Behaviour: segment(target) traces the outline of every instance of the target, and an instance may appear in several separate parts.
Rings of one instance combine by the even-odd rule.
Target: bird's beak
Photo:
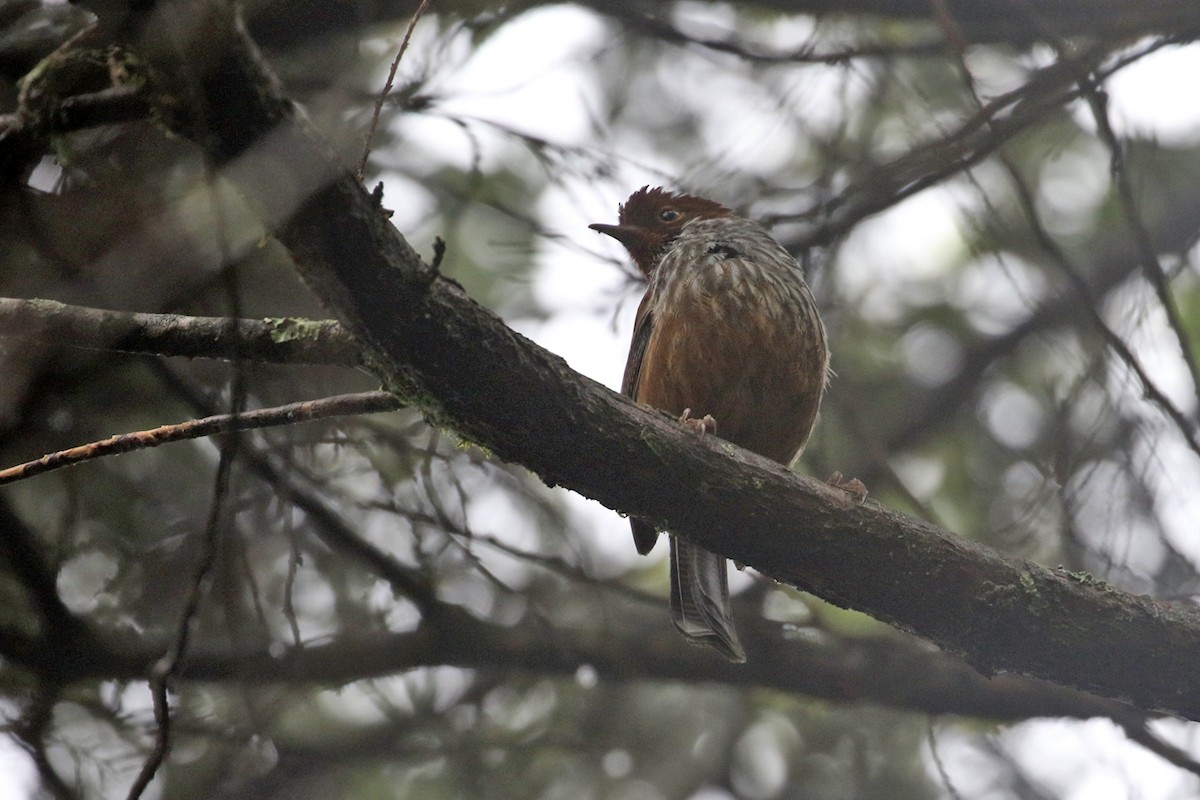
[[[596,223],[589,225],[589,228],[616,239],[628,248],[635,245],[643,238],[644,234],[643,229],[633,226]]]

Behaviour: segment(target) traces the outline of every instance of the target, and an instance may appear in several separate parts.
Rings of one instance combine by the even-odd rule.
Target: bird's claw
[[[717,430],[717,422],[712,416],[707,414],[700,418],[691,418],[691,408],[685,408],[679,419],[680,422],[689,428],[698,435],[715,434]]]
[[[856,497],[860,505],[865,503],[869,493],[867,488],[863,482],[857,478],[845,479],[843,475],[840,471],[836,471],[827,479],[826,483],[834,487],[842,490]]]

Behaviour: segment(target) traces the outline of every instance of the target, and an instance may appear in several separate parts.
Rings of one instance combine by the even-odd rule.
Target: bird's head
[[[711,200],[691,195],[673,193],[658,187],[652,189],[647,186],[635,192],[619,208],[618,225],[593,223],[590,228],[614,238],[623,244],[644,276],[649,279],[659,260],[687,223],[696,219],[733,216],[731,210]]]

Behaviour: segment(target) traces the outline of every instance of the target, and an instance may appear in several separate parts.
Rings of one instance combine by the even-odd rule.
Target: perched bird
[[[829,362],[825,330],[800,265],[763,227],[708,199],[644,186],[619,207],[618,224],[593,224],[589,227],[622,242],[649,285],[637,313],[621,392],[635,400],[669,412],[701,433],[708,432],[789,466],[807,443],[827,381]],[[713,647],[734,662],[746,660],[732,620],[725,559],[671,535],[671,617],[688,641]],[[630,520],[638,553],[647,554],[657,541],[657,530],[641,519]]]

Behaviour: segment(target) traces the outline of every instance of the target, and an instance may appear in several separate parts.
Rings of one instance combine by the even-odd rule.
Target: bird
[[[590,228],[618,240],[648,284],[635,318],[621,392],[637,402],[668,412],[700,434],[709,433],[790,467],[808,442],[830,374],[826,331],[800,264],[763,226],[708,198],[643,186],[618,207],[618,224],[591,223]],[[726,559],[678,536],[670,535],[671,620],[691,644],[712,647],[734,663],[747,659],[734,624],[729,594]],[[648,521],[630,517],[635,547],[644,556],[653,548],[660,534]]]

